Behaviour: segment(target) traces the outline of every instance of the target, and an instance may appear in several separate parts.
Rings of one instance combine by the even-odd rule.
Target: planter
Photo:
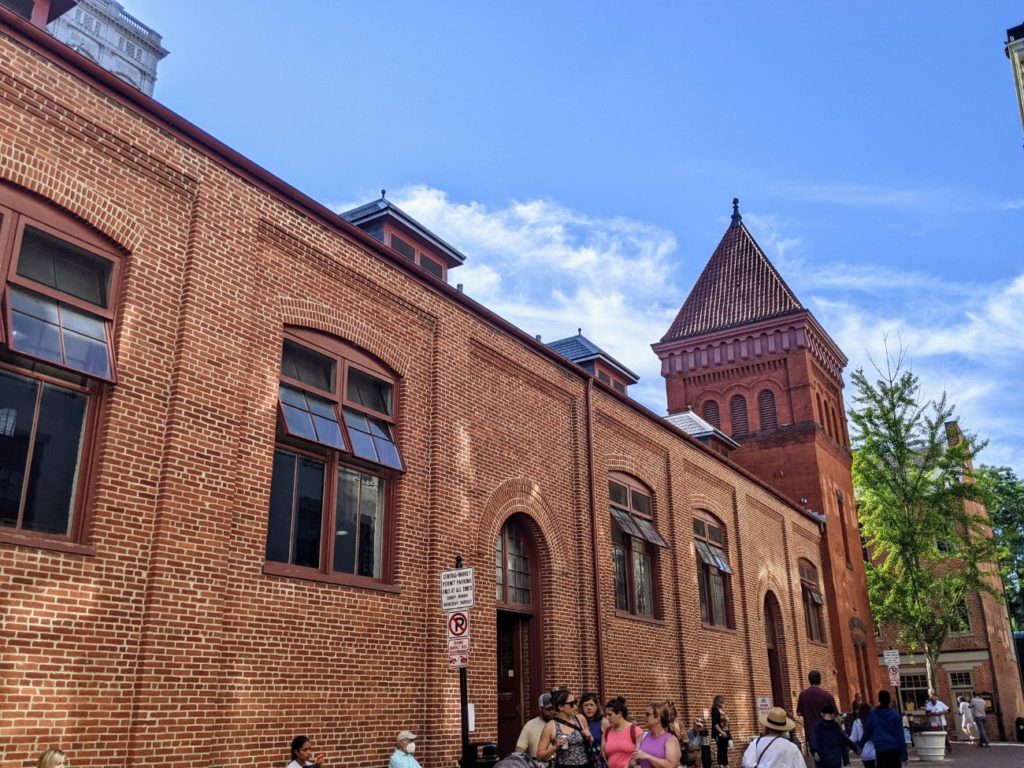
[[[921,731],[913,734],[913,741],[916,748],[919,759],[923,761],[940,761],[945,760],[946,755],[945,746],[947,735],[945,731]]]

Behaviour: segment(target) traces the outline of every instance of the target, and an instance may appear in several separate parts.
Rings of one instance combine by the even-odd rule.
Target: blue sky
[[[929,396],[947,391],[965,427],[991,440],[981,460],[1024,470],[1024,184],[1024,140],[1003,43],[1006,29],[1024,21],[1021,2],[869,2],[601,3],[307,2],[302,4],[141,0],[122,0],[129,11],[161,33],[171,54],[160,66],[155,98],[315,199],[339,209],[375,198],[383,186],[393,200],[468,255],[467,264],[450,275],[472,296],[529,332],[550,340],[582,332],[643,377],[631,393],[657,413],[664,413],[664,386],[650,345],[662,336],[727,226],[732,196],[739,196],[746,224],[789,283],[857,366],[882,357],[885,341],[905,346]]]

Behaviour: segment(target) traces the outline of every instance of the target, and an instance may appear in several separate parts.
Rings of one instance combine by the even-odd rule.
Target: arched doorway
[[[498,742],[499,755],[513,752],[524,722],[537,714],[536,701],[542,686],[542,649],[539,614],[540,599],[536,548],[530,519],[523,515],[513,515],[504,524],[495,544],[497,626],[496,631]]]
[[[773,706],[788,708],[785,692],[785,662],[783,654],[784,648],[784,642],[782,634],[782,617],[778,601],[773,592],[768,591],[765,597],[763,609],[766,640]]]

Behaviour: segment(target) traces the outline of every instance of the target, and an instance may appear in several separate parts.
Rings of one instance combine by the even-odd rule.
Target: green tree
[[[1008,611],[1014,630],[1024,629],[1024,480],[1019,479],[1011,468],[982,466],[978,472],[989,493],[988,510],[995,538],[999,543],[999,563]]]
[[[869,598],[875,620],[897,629],[900,644],[924,653],[929,686],[935,688],[936,662],[953,616],[968,594],[975,590],[990,591],[995,559],[994,544],[974,503],[985,499],[985,486],[974,481],[973,460],[983,445],[972,435],[962,435],[955,425],[953,407],[947,404],[945,393],[939,400],[924,400],[918,377],[905,368],[905,352],[897,355],[887,356],[884,371],[876,367],[877,380],[871,382],[861,368],[853,373],[854,403],[850,416],[853,427],[853,476],[861,525],[873,558],[867,569]]]

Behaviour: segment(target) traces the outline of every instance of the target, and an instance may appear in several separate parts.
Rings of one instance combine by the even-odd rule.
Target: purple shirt
[[[666,754],[667,742],[672,735],[668,730],[658,736],[654,736],[648,732],[644,733],[639,745],[639,749],[644,752],[653,757],[664,759]],[[653,768],[652,763],[645,759],[639,761],[639,765],[643,768]]]

